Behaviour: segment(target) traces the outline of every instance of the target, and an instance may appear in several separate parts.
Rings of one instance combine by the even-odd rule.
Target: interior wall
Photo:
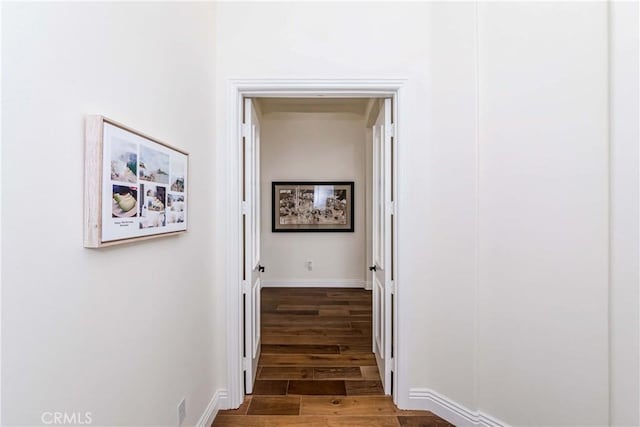
[[[608,98],[607,3],[509,3],[479,3],[479,235],[478,352],[479,408],[514,425],[607,425],[609,421],[608,278]]]
[[[261,116],[261,161],[262,257],[266,270],[262,277],[265,285],[316,286],[348,285],[362,288],[366,279],[365,273],[365,125],[363,116],[350,113],[272,113]],[[354,181],[354,232],[320,233],[272,233],[272,181],[322,181]],[[311,272],[307,268],[307,261],[312,261],[313,265]]]
[[[607,119],[607,5],[603,3],[431,3],[318,4],[314,3],[224,4],[219,5],[217,91],[218,136],[225,136],[227,78],[359,78],[406,78],[399,146],[399,210],[398,297],[404,314],[398,337],[408,358],[398,382],[400,407],[418,406],[422,402],[408,398],[409,390],[432,390],[473,411],[480,411],[513,425],[603,425],[609,422],[608,191],[609,182]],[[223,196],[226,168],[221,159],[217,171]]]
[[[400,124],[398,148],[399,194],[398,276],[400,293],[399,300],[411,313],[410,324],[399,324],[399,328],[408,329],[407,333],[399,332],[399,340],[412,342],[407,350],[412,355],[409,370],[404,372],[410,382],[409,389],[426,387],[469,408],[476,408],[475,355],[475,322],[477,222],[477,130],[475,50],[475,5],[471,3],[456,3],[434,2],[421,14],[427,25],[425,63],[412,65],[420,68],[424,74],[412,78],[415,84],[426,89],[413,103],[407,106],[411,111],[407,119],[417,121],[418,131]],[[428,355],[428,362],[423,364],[424,355]],[[417,404],[408,400],[407,406]]]
[[[94,425],[176,425],[178,401],[186,397],[187,418],[184,425],[195,425],[217,390],[226,386],[223,357],[221,314],[213,311],[212,266],[203,260],[214,259],[212,214],[214,210],[212,159],[214,152],[214,4],[208,3],[4,3],[2,7],[2,173],[3,220],[2,321],[2,425],[41,425],[43,412],[90,413]],[[190,152],[190,200],[189,231],[185,235],[95,250],[83,249],[84,115],[97,113],[115,119]]]
[[[611,79],[610,94],[610,197],[611,203],[610,218],[611,246],[610,261],[610,331],[611,425],[627,426],[640,424],[640,354],[639,350],[640,326],[639,224],[639,158],[638,143],[640,135],[639,122],[640,113],[639,84],[639,32],[638,27],[639,7],[637,2],[610,2],[610,75]]]
[[[399,154],[399,302],[408,314],[398,333],[410,363],[402,368],[400,406],[413,405],[406,393],[413,388],[429,388],[469,408],[480,410],[511,424],[578,425],[637,422],[637,376],[628,370],[636,366],[636,261],[626,257],[637,249],[637,240],[629,238],[637,224],[635,184],[627,184],[637,171],[634,100],[623,87],[635,78],[620,74],[633,59],[627,53],[638,23],[625,21],[613,6],[614,23],[627,29],[614,33],[611,150],[609,154],[607,120],[607,5],[602,3],[250,3],[195,4],[183,3],[2,4],[3,118],[2,423],[39,425],[42,411],[91,411],[95,424],[174,425],[177,401],[187,396],[187,424],[194,424],[216,389],[225,387],[225,247],[226,207],[213,200],[228,200],[226,157],[212,154],[225,151],[228,78],[345,77],[407,78]],[[82,249],[83,116],[100,112],[191,152],[190,232],[183,236],[101,250]],[[64,186],[49,185],[52,175]]]
[[[228,80],[244,78],[408,78],[404,96],[406,120],[401,129],[403,138],[398,147],[400,193],[399,264],[400,302],[409,319],[399,326],[399,340],[403,343],[409,361],[399,386],[406,392],[410,388],[428,386],[470,407],[474,405],[473,382],[473,317],[475,206],[475,156],[473,38],[474,8],[471,4],[397,3],[220,3],[217,10],[216,89],[219,150],[223,151],[229,125],[226,121]],[[226,201],[228,181],[227,161],[221,154],[216,164],[217,198]],[[217,262],[217,282],[224,283],[227,259],[221,256]],[[225,294],[219,293],[219,309],[224,310]],[[220,239],[217,247],[223,256],[226,242]],[[408,407],[407,394],[400,396],[401,405]],[[224,225],[220,223],[216,235],[224,235]],[[226,210],[221,206],[216,216],[224,217]]]

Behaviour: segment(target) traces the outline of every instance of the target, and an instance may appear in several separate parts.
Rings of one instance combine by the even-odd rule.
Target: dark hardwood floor
[[[253,395],[247,395],[240,409],[220,411],[213,423],[213,427],[280,427],[304,426],[309,427],[415,427],[452,426],[448,422],[427,411],[400,411],[393,403],[391,397],[384,394],[372,349],[372,333],[371,292],[359,289],[313,288],[267,288],[262,290],[262,348]]]

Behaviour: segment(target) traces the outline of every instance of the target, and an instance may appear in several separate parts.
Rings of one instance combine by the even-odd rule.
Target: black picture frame
[[[354,181],[272,181],[272,232],[354,232]],[[311,200],[315,206],[318,199],[322,200],[324,207],[314,206],[305,206]],[[304,219],[296,220],[303,215]],[[287,196],[287,192],[293,192]],[[326,187],[334,187],[330,189]]]

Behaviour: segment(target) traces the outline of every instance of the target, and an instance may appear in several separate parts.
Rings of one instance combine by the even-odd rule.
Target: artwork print
[[[272,182],[273,213],[272,231],[279,232],[334,231],[353,232],[353,182],[337,182]]]
[[[104,243],[124,241],[137,238],[187,230],[187,176],[188,158],[187,154],[129,129],[123,126],[104,120],[102,130],[101,152],[102,158],[100,232],[100,241],[90,247],[98,247]],[[91,170],[85,173],[96,173]]]

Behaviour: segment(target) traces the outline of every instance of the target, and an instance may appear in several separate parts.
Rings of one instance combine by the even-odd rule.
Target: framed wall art
[[[316,182],[272,182],[272,232],[354,232],[354,181]]]
[[[94,248],[186,232],[188,207],[188,153],[178,149],[100,115],[91,115],[86,118],[85,163],[85,220],[84,247]]]

